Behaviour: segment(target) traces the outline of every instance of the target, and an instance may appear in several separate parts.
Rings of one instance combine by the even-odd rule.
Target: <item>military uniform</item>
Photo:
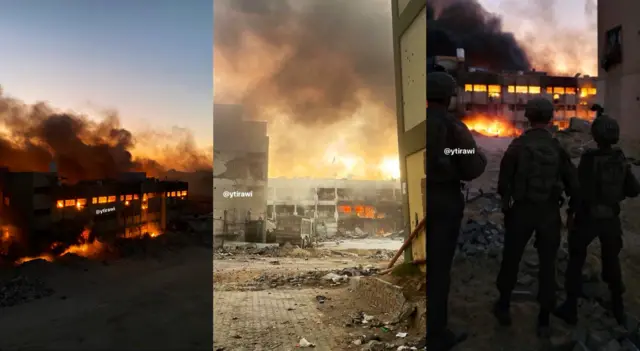
[[[560,205],[563,189],[571,198],[570,207],[575,206],[578,184],[575,169],[568,155],[541,121],[537,126],[528,130],[510,144],[501,161],[498,186],[498,192],[502,198],[506,232],[501,266],[497,279],[497,287],[501,297],[494,307],[494,312],[502,324],[509,325],[511,321],[509,309],[512,292],[516,285],[520,262],[527,244],[535,232],[536,247],[539,259],[539,274],[538,301],[540,305],[539,327],[548,329],[549,315],[555,306],[555,287],[556,257],[561,238],[561,228]],[[525,115],[530,119],[541,119],[549,122],[553,116],[553,105],[550,101],[540,98],[530,100],[527,106]]]
[[[456,85],[455,80],[449,75],[443,72],[428,73],[427,82],[427,155],[426,166],[427,178],[426,225],[427,241],[427,290],[429,305],[427,318],[430,350],[448,350],[457,342],[447,328],[448,316],[448,298],[450,283],[450,272],[458,238],[465,204],[461,189],[461,181],[467,181],[477,178],[483,173],[486,166],[486,158],[477,148],[475,141],[467,127],[449,113],[447,106],[455,93]],[[459,155],[446,155],[444,149],[475,149],[475,154]]]
[[[582,269],[586,259],[588,246],[597,236],[601,245],[602,278],[608,285],[611,295],[613,313],[617,320],[622,324],[624,316],[622,297],[624,290],[621,270],[618,256],[623,246],[622,230],[619,217],[620,209],[619,202],[628,197],[637,197],[640,193],[640,185],[627,163],[624,154],[620,149],[611,147],[619,138],[619,128],[616,121],[602,114],[592,123],[592,134],[599,148],[588,150],[582,155],[578,168],[582,197],[575,214],[574,226],[569,234],[569,261],[566,272],[565,287],[567,294],[567,301],[556,311],[556,315],[570,324],[577,323],[577,299],[582,293]],[[608,161],[605,166],[602,160]]]

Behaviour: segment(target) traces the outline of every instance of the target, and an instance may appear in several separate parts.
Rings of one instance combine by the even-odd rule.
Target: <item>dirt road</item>
[[[0,350],[176,350],[180,349],[201,350],[211,350],[212,336],[212,301],[211,250],[204,248],[188,248],[176,253],[163,254],[160,259],[122,260],[105,265],[101,263],[81,260],[67,265],[34,262],[23,267],[21,274],[33,279],[41,278],[47,286],[55,290],[53,295],[39,300],[0,309]]]

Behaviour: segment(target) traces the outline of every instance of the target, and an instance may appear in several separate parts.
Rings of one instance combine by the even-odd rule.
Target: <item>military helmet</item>
[[[437,71],[435,72],[428,73],[427,78],[427,100],[445,100],[451,98],[457,94],[457,84],[455,79],[449,74],[445,72]]]
[[[612,145],[618,143],[620,136],[620,130],[619,125],[616,120],[606,115],[601,115],[594,120],[591,126],[591,133],[594,140],[597,144]]]
[[[553,103],[549,100],[541,97],[536,97],[528,101],[525,107],[525,117],[531,122],[548,122],[553,119],[554,111],[554,107]]]

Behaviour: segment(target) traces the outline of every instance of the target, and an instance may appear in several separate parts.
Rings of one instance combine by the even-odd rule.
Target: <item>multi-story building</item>
[[[214,104],[214,167],[213,172],[214,194],[214,234],[221,233],[236,224],[243,226],[246,221],[264,218],[266,214],[266,194],[268,166],[269,139],[267,135],[267,122],[246,120],[242,105],[234,105]]]
[[[188,186],[186,182],[172,182],[149,178],[143,173],[126,174],[120,179],[112,180],[83,181],[70,185],[61,183],[56,173],[12,172],[3,167],[0,171],[0,196],[2,200],[0,207],[0,221],[3,229],[2,238],[4,242],[0,247],[5,247],[8,241],[20,242],[19,249],[37,253],[45,251],[54,242],[65,242],[76,237],[85,229],[89,229],[94,237],[105,239],[138,235],[146,233],[152,236],[157,235],[166,230],[167,222],[178,216],[188,196]]]
[[[270,178],[269,182],[267,200],[267,218],[277,221],[278,216],[297,215],[312,218],[326,227],[327,235],[331,236],[338,231],[352,231],[357,227],[368,234],[385,233],[401,229],[403,225],[401,213],[402,197],[399,181],[303,178]]]
[[[604,107],[608,114],[619,120],[621,132],[626,139],[640,139],[640,124],[636,121],[640,113],[640,47],[637,42],[640,37],[640,27],[638,17],[640,10],[640,2],[633,0],[608,0],[598,2],[597,14],[598,18],[598,47],[599,69],[598,76],[602,79],[604,91]]]
[[[426,101],[427,40],[426,35],[427,15],[426,2],[422,0],[391,0],[392,16],[394,60],[396,83],[396,96],[397,124],[399,147],[399,153],[402,177],[401,186],[403,197],[404,226],[408,232],[413,231],[418,224],[426,215],[426,112],[425,107]],[[410,248],[405,251],[405,260],[422,259],[426,258],[426,236],[423,230],[412,243]],[[421,269],[426,271],[426,265],[422,265]]]

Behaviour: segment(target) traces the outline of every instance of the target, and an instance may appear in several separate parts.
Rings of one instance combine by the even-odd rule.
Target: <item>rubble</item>
[[[50,296],[54,293],[53,289],[46,287],[44,283],[37,279],[31,279],[23,275],[19,275],[7,281],[0,282],[0,307],[6,307],[13,306]]]
[[[246,286],[251,290],[259,290],[271,288],[284,287],[317,286],[318,285],[331,287],[332,286],[341,286],[349,281],[352,277],[365,276],[370,276],[378,273],[380,270],[371,266],[365,267],[354,267],[332,270],[316,270],[289,275],[284,273],[270,272],[264,272]]]

